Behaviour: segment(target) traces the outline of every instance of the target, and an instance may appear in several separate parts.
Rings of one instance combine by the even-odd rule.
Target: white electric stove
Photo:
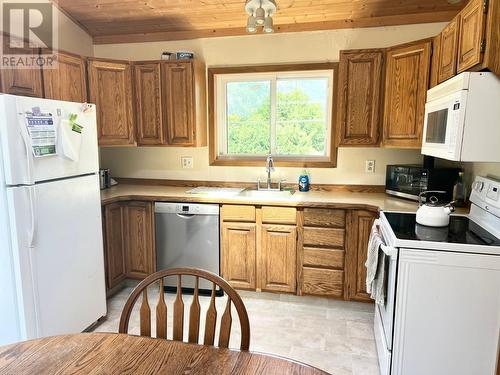
[[[385,245],[380,250],[385,258],[385,304],[376,306],[374,327],[381,375],[440,375],[445,374],[462,375],[493,375],[500,364],[499,356],[500,336],[500,181],[478,176],[473,185],[470,214],[466,216],[453,215],[448,226],[440,229],[417,224],[413,213],[382,212],[378,223]]]

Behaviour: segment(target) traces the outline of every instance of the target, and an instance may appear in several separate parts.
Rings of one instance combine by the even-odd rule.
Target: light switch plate
[[[181,165],[183,169],[192,169],[193,167],[193,157],[191,156],[185,156],[181,157]]]
[[[375,160],[366,160],[365,163],[365,173],[375,173]]]

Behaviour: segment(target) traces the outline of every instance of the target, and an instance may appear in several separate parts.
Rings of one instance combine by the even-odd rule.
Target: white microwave
[[[425,110],[422,149],[422,154],[455,161],[486,162],[500,162],[500,79],[490,72],[464,72],[428,90]]]

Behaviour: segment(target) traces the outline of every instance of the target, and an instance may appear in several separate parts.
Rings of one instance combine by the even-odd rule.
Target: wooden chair
[[[173,341],[183,341],[184,303],[182,297],[182,276],[195,276],[195,286],[189,314],[189,325],[188,342],[197,344],[199,340],[200,322],[200,307],[198,291],[199,277],[212,282],[210,302],[206,315],[204,338],[204,345],[214,345],[217,312],[215,302],[216,285],[220,287],[228,297],[226,305],[221,320],[218,346],[222,348],[228,348],[232,323],[231,310],[231,304],[233,303],[238,314],[241,328],[241,335],[240,350],[249,350],[250,336],[250,329],[247,311],[240,296],[224,279],[213,273],[199,269],[189,268],[177,268],[173,269],[162,270],[148,276],[133,290],[126,303],[122,312],[119,327],[119,333],[128,333],[129,320],[133,308],[138,298],[142,293],[142,303],[140,309],[140,336],[151,336],[151,311],[148,300],[147,287],[159,281],[160,291],[156,310],[156,337],[167,339],[167,307],[165,302],[163,290],[164,286],[164,277],[171,276],[177,276],[177,292],[173,307]]]

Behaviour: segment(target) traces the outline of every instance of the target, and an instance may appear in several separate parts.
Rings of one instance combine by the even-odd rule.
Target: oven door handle
[[[390,257],[394,257],[397,256],[397,249],[391,246],[386,246],[388,245],[381,244],[381,246],[380,246],[382,250],[386,255]]]

